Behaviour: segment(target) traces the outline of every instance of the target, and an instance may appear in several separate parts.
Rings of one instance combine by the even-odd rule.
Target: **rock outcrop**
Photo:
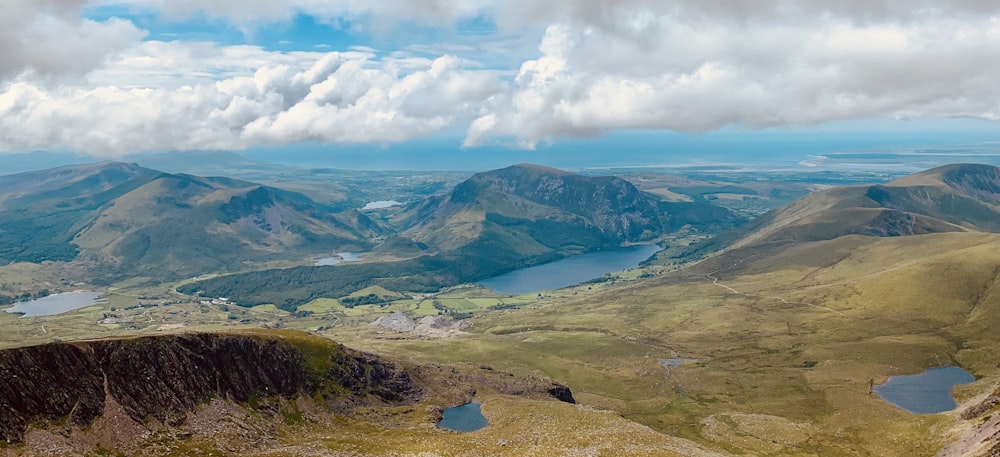
[[[89,455],[101,449],[132,455],[185,455],[186,440],[194,440],[232,456],[273,441],[283,426],[307,422],[338,421],[359,411],[406,409],[420,402],[429,410],[440,410],[449,405],[470,401],[477,391],[574,402],[568,387],[547,380],[518,377],[489,369],[389,361],[374,355],[352,350],[327,339],[299,331],[250,331],[242,333],[191,333],[63,343],[0,350],[0,455]],[[424,325],[442,324],[430,318]]]
[[[244,404],[256,398],[322,394],[331,401],[347,396],[366,401],[400,403],[417,399],[421,390],[404,369],[393,363],[331,343],[319,353],[308,354],[300,347],[283,339],[252,335],[188,334],[72,343],[58,343],[0,351],[0,440],[19,442],[30,423],[42,425],[65,421],[71,426],[84,427],[103,414],[107,402],[112,399],[137,423],[155,421],[169,426],[180,424],[195,407],[215,397]]]
[[[455,321],[443,316],[424,316],[418,322],[401,312],[395,312],[389,315],[380,317],[369,325],[387,329],[399,334],[403,334],[407,337],[416,338],[435,339],[448,338],[464,334],[464,330],[470,324],[466,321]]]

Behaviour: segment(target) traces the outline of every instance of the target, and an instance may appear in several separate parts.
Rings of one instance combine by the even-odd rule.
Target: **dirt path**
[[[785,304],[796,305],[802,305],[834,313],[842,317],[846,317],[844,314],[834,309],[805,302],[791,302],[781,297],[775,297],[755,296],[739,291],[732,287],[725,284],[721,283],[719,278],[715,274],[724,270],[717,270],[703,275],[707,278],[712,280],[712,284],[725,289],[731,293],[757,299],[775,299]]]

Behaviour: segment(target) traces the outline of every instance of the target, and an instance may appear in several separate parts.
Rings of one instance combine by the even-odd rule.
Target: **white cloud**
[[[993,0],[915,1],[873,0],[673,0],[478,0],[457,2],[452,0],[289,0],[6,0],[0,20],[0,151],[71,149],[98,155],[117,155],[146,150],[193,149],[239,149],[262,143],[402,141],[456,127],[467,128],[466,146],[509,140],[526,147],[559,138],[598,135],[614,129],[646,128],[698,132],[729,126],[751,128],[817,124],[840,119],[945,117],[964,116],[1000,121],[1000,5]],[[402,49],[373,49],[360,42],[343,52],[271,52],[256,46],[224,46],[217,43],[141,41],[146,33],[124,19],[92,20],[81,18],[79,8],[113,5],[179,20],[196,13],[225,19],[253,34],[254,27],[308,14],[323,22],[378,28],[401,20],[454,28],[456,23],[485,14],[499,26],[498,32],[456,41],[415,42]]]
[[[948,16],[933,12],[894,21],[863,21],[853,17],[826,16],[805,21],[734,21],[721,17],[700,21],[687,14],[622,9],[596,23],[580,21],[550,24],[539,48],[543,56],[523,63],[511,91],[499,99],[494,110],[469,125],[465,146],[476,146],[501,138],[513,138],[526,147],[564,136],[589,136],[620,128],[666,129],[689,132],[702,132],[732,125],[748,128],[814,124],[844,119],[879,117],[934,117],[965,116],[994,119],[1000,116],[1000,62],[990,56],[1000,55],[1000,21],[997,16]]]
[[[180,149],[241,149],[256,144],[285,144],[306,141],[337,142],[394,142],[427,135],[478,115],[484,100],[503,89],[503,84],[493,73],[465,70],[461,61],[448,55],[426,63],[422,68],[401,68],[392,62],[375,61],[370,54],[355,52],[277,54],[246,46],[214,48],[202,43],[152,43],[144,43],[140,52],[127,52],[91,77],[97,81],[120,80],[118,85],[102,84],[90,88],[50,87],[25,81],[10,83],[0,95],[0,150],[69,149],[100,156],[118,156],[140,151]],[[157,81],[157,87],[139,87],[140,80]]]
[[[142,38],[144,33],[128,21],[112,20],[102,22],[80,19],[77,14],[85,0],[5,0],[0,15],[0,82],[14,76],[30,73],[36,78],[59,78],[84,74],[88,71],[101,65],[107,56],[131,45]]]

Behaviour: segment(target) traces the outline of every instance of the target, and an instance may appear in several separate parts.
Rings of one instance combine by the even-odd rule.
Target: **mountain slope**
[[[133,164],[113,163],[101,163],[66,167],[0,176],[0,263],[17,262],[68,261],[76,257],[79,252],[78,247],[72,243],[73,236],[86,225],[101,206],[147,182],[160,173]]]
[[[966,231],[1000,232],[1000,168],[983,165],[960,164],[936,168],[881,185],[839,187],[815,192],[783,208],[770,212],[746,225],[723,235],[701,247],[705,251],[731,246],[785,245],[800,242],[828,240],[847,235],[859,235],[887,237]]]
[[[393,223],[401,232],[373,250],[375,255],[400,261],[321,267],[301,267],[250,272],[192,282],[177,289],[180,293],[230,297],[245,305],[271,303],[289,311],[319,297],[336,298],[374,284],[394,291],[433,292],[444,287],[481,280],[517,269],[580,253],[617,247],[626,242],[647,241],[687,226],[716,231],[730,226],[741,219],[728,210],[705,203],[663,202],[638,190],[629,182],[613,177],[587,177],[535,165],[516,165],[503,169],[477,174],[456,186],[447,194],[430,198],[409,207],[395,218]]]
[[[664,209],[655,198],[638,190],[630,183],[619,178],[581,176],[542,166],[524,164],[478,174],[459,184],[449,194],[429,199],[411,208],[396,220],[396,224],[405,228],[404,235],[418,242],[424,243],[442,252],[498,252],[511,251],[524,256],[541,255],[552,252],[567,255],[618,245],[624,242],[647,241],[665,232],[665,225],[673,227],[689,222],[675,220],[666,225]],[[737,218],[726,211],[706,204],[692,204],[676,211],[692,221],[699,222],[698,215],[708,215],[706,223],[732,224]]]
[[[336,213],[298,193],[227,178],[207,178],[163,173],[129,164],[103,163],[9,176],[0,179],[11,191],[0,195],[0,262],[86,259],[96,263],[98,274],[156,275],[160,279],[183,277],[211,271],[229,271],[244,268],[255,262],[295,258],[338,250],[368,249],[372,237],[382,230],[365,216],[355,211]]]

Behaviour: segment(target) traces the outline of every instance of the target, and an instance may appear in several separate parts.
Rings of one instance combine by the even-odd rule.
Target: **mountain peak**
[[[501,170],[518,170],[540,172],[562,175],[571,175],[572,173],[559,169],[539,164],[525,163],[521,163],[513,165]],[[500,169],[495,171],[501,171]]]
[[[960,194],[993,204],[1000,204],[1000,168],[990,165],[965,163],[967,164],[954,164],[938,167],[908,176],[891,182],[890,186],[933,186],[949,189]]]

